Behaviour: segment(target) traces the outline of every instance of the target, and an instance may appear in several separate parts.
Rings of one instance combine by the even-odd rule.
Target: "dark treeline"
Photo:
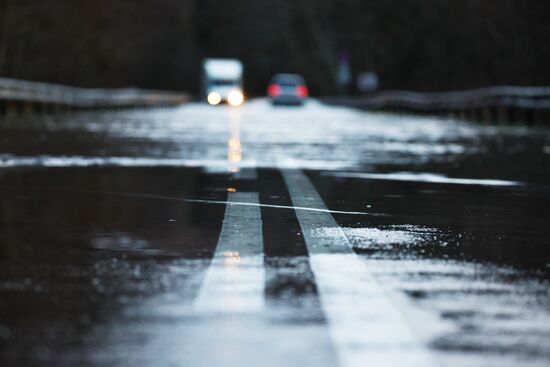
[[[297,72],[305,75],[315,94],[337,93],[336,73],[339,53],[349,52],[353,74],[363,71],[377,71],[383,89],[441,90],[469,88],[494,84],[550,85],[550,2],[543,0],[233,0],[95,0],[85,1],[63,0],[0,0],[0,76],[85,86],[116,87],[133,85],[138,87],[197,91],[200,60],[204,57],[237,57],[244,61],[246,69],[246,85],[250,93],[262,93],[271,75],[277,72]]]

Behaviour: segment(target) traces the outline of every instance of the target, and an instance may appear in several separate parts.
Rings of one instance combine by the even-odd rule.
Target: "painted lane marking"
[[[437,365],[432,356],[413,330],[408,321],[392,302],[389,293],[378,283],[365,264],[354,252],[349,240],[330,214],[321,198],[308,178],[300,170],[281,170],[294,205],[316,208],[320,211],[296,211],[310,257],[310,261],[322,303],[340,362],[343,367],[384,366],[420,366],[424,367]]]
[[[176,334],[177,362],[173,365],[200,367],[218,366],[231,367],[256,366],[266,367],[293,366],[335,366],[336,362],[330,339],[325,326],[320,323],[293,325],[273,321],[273,310],[265,304],[265,273],[262,225],[259,206],[234,205],[235,202],[259,203],[258,193],[230,193],[223,225],[215,255],[203,280],[196,299],[191,306],[189,318],[180,325],[181,333]]]
[[[236,202],[258,204],[259,200],[258,193],[245,192],[229,193],[224,220],[214,256],[193,305],[194,310],[201,313],[210,312],[253,312],[262,310],[264,306],[264,297],[265,279],[263,238],[260,208],[256,205],[247,206],[241,205],[232,205]]]
[[[385,214],[373,213],[350,211],[342,211],[323,209],[311,207],[293,206],[280,205],[270,204],[264,204],[244,202],[233,202],[212,200],[194,199],[182,199],[183,201],[188,202],[195,203],[218,204],[238,205],[247,206],[253,206],[270,208],[283,209],[290,209],[298,211],[309,211],[329,213],[339,214],[354,215],[386,216]]]
[[[388,214],[351,211],[343,211],[322,209],[307,207],[301,207],[281,205],[253,203],[249,202],[200,199],[193,199],[155,194],[127,192],[120,192],[96,190],[90,190],[64,189],[60,190],[48,190],[51,191],[68,191],[82,193],[87,193],[135,198],[172,201],[194,203],[200,203],[222,205],[252,206],[270,208],[292,210],[300,210],[322,212],[337,214],[350,215],[386,216]]]
[[[243,206],[228,204],[214,257],[203,276],[198,274],[196,280],[201,284],[194,299],[189,306],[178,301],[159,315],[165,302],[164,296],[152,308],[146,306],[144,319],[138,320],[139,328],[133,335],[147,341],[145,348],[133,348],[131,353],[127,353],[129,347],[119,348],[124,365],[208,367],[212,366],[235,367],[258,366],[264,367],[299,366],[333,367],[337,364],[331,342],[326,327],[319,323],[297,325],[273,320],[274,309],[264,305],[265,287],[261,216],[259,206]],[[258,193],[229,193],[228,201],[258,202]],[[156,320],[148,322],[151,313],[158,315]],[[158,327],[159,319],[162,326]]]

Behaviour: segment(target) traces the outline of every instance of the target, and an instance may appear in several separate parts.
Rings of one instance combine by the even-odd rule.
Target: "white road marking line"
[[[311,266],[314,273],[321,300],[341,365],[345,367],[373,366],[382,367],[420,366],[424,367],[437,365],[427,347],[423,345],[407,320],[392,301],[388,291],[381,287],[366,265],[354,252],[350,242],[327,209],[321,198],[305,174],[298,170],[281,170],[294,205],[316,208],[320,211],[296,211],[310,257]]]
[[[181,199],[186,202],[196,203],[219,204],[239,205],[248,206],[254,206],[271,208],[282,209],[289,209],[303,211],[309,211],[331,213],[337,214],[356,215],[385,216],[385,214],[373,213],[350,211],[342,211],[323,209],[308,207],[290,206],[269,204],[265,204],[242,202],[231,202],[214,200],[196,199]]]
[[[239,192],[237,193],[229,193],[227,206],[221,232],[215,253],[193,306],[194,310],[199,313],[218,312],[225,313],[261,311],[264,307],[265,272],[264,265],[264,255],[261,214],[258,206],[259,198],[259,193]],[[251,206],[233,205],[234,202],[256,204]]]
[[[204,277],[195,302],[191,306],[189,317],[177,326],[178,330],[167,335],[162,334],[162,339],[155,338],[155,343],[161,346],[160,351],[166,350],[166,344],[174,348],[167,353],[170,359],[165,365],[204,367],[216,366],[233,367],[259,366],[263,367],[296,366],[335,366],[336,362],[328,332],[324,326],[319,324],[297,325],[272,321],[273,310],[265,304],[265,277],[260,210],[259,206],[233,205],[234,201],[258,203],[258,193],[234,193],[229,195],[229,203],[226,208],[226,213],[215,256]]]
[[[248,202],[199,199],[192,199],[186,198],[144,193],[122,192],[91,190],[78,190],[72,189],[69,191],[76,192],[89,193],[127,197],[147,199],[162,200],[195,203],[215,204],[222,205],[230,205],[251,206],[273,208],[278,209],[316,211],[336,214],[353,215],[386,216],[388,214],[378,213],[361,212],[351,211],[342,211],[304,207],[289,206],[270,204],[264,204]]]

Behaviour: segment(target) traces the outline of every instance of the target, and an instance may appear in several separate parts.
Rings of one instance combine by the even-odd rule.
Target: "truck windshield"
[[[217,79],[219,80],[215,80],[211,81],[211,85],[214,86],[232,86],[237,84],[236,81],[232,80],[225,80]]]

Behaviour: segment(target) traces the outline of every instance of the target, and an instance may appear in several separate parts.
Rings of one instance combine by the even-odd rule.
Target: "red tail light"
[[[309,94],[308,88],[305,86],[300,86],[296,87],[296,94],[301,98],[307,98]]]
[[[272,84],[270,85],[269,86],[267,92],[270,97],[275,97],[281,94],[282,90],[280,86],[276,84]]]

